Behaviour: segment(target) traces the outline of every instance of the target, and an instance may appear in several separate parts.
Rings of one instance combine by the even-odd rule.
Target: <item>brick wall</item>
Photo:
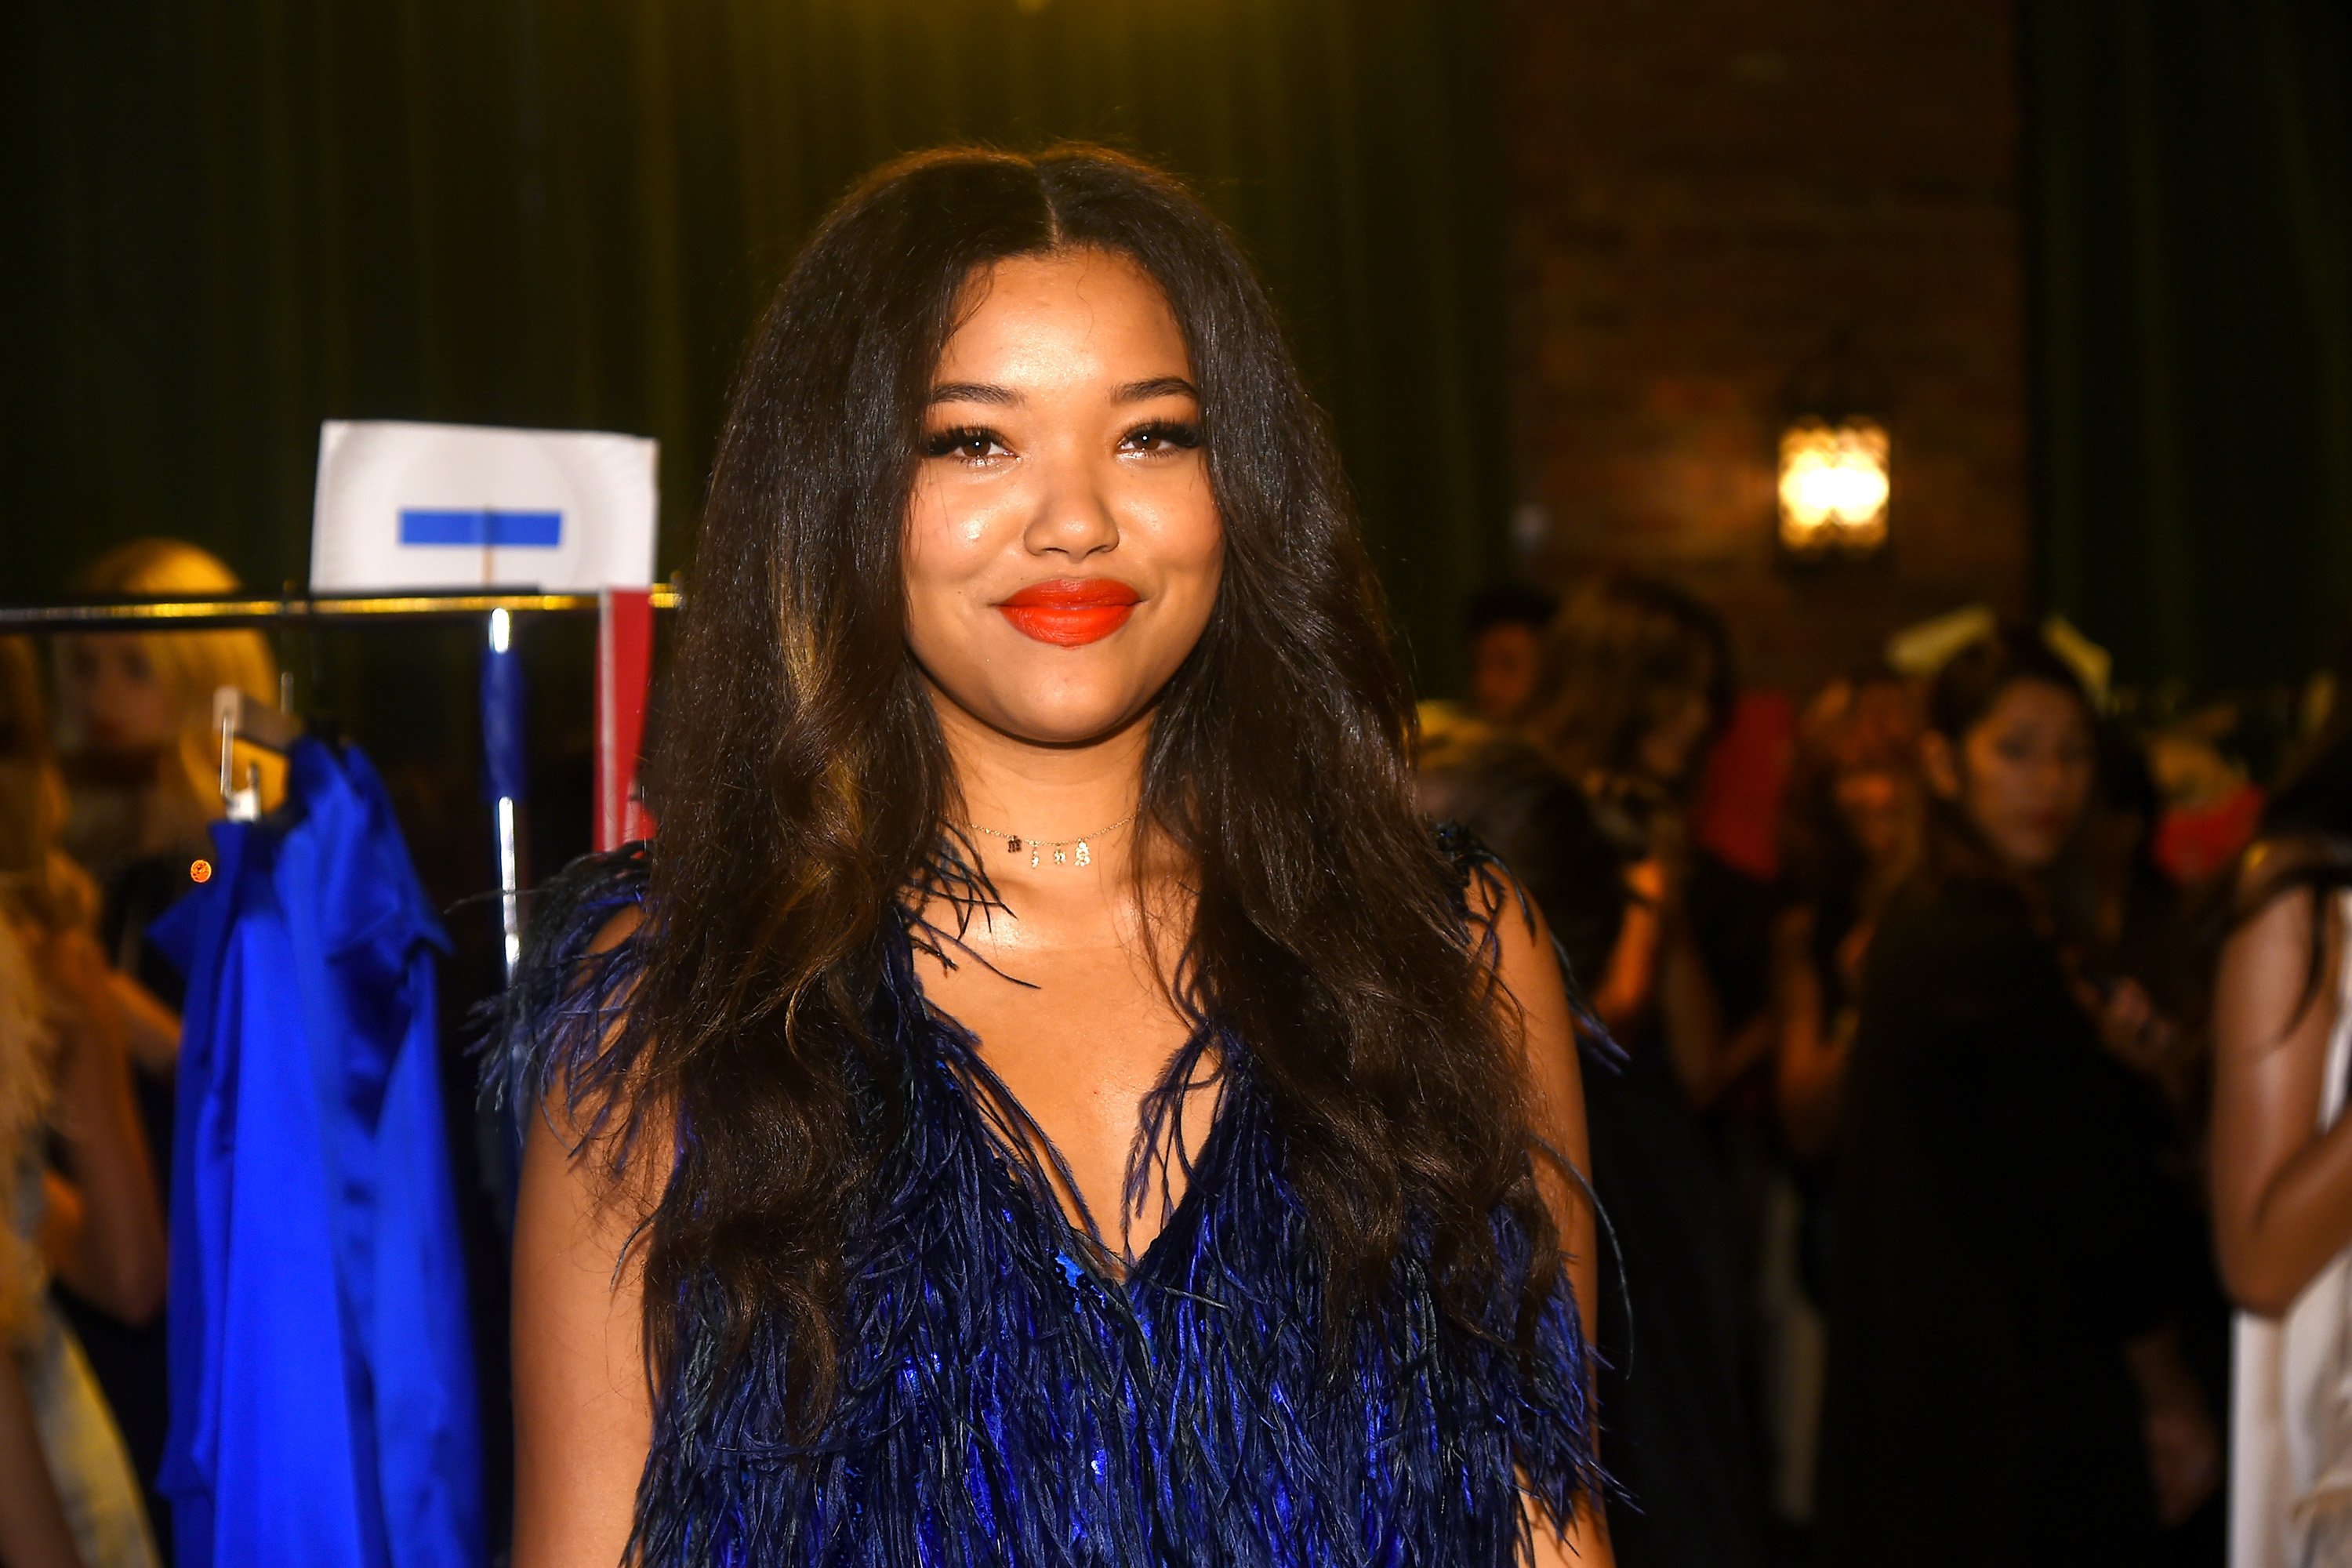
[[[2022,611],[2031,594],[2016,45],[2011,5],[1990,0],[1503,0],[1512,167],[1512,371],[1521,515],[1536,575],[1559,584],[1597,562],[1618,562],[1677,580],[1717,604],[1733,621],[1746,679],[1801,689],[1871,653],[1895,626],[1973,598]],[[1772,542],[1774,441],[1791,380],[1843,331],[1888,395],[1894,440],[1892,540],[1884,559],[1854,568],[1801,570],[1780,563]]]

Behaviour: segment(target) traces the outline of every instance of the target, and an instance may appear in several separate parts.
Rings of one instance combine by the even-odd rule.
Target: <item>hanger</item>
[[[305,732],[300,721],[279,709],[257,700],[235,686],[224,685],[216,689],[214,703],[215,725],[221,737],[220,788],[228,820],[250,823],[261,816],[259,766],[249,762],[242,784],[236,777],[234,748],[240,742],[284,755]]]

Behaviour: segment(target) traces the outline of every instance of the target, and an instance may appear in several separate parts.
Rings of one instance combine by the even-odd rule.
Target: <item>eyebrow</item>
[[[963,382],[941,384],[932,387],[927,401],[932,405],[950,402],[971,402],[999,405],[1013,405],[1021,400],[1011,389],[991,384]]]
[[[926,402],[930,405],[955,402],[966,402],[1010,407],[1023,401],[1019,394],[1000,384],[971,382],[940,383],[932,388]],[[1161,396],[1179,395],[1200,399],[1196,387],[1181,376],[1163,376],[1124,384],[1114,390],[1114,401],[1124,404],[1144,401]]]
[[[1160,396],[1180,395],[1199,399],[1197,389],[1181,376],[1163,376],[1121,385],[1115,391],[1115,401],[1122,403],[1139,402]]]

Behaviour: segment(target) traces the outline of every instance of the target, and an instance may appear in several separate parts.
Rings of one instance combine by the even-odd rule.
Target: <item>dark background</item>
[[[152,531],[196,539],[261,586],[304,577],[318,421],[383,416],[625,430],[662,440],[665,570],[688,555],[715,425],[749,324],[814,218],[857,174],[893,153],[949,139],[1102,138],[1168,163],[1234,223],[1265,271],[1340,439],[1423,688],[1457,686],[1459,601],[1475,584],[1518,570],[1555,584],[1601,560],[1662,570],[1726,605],[1757,679],[1799,687],[1853,660],[1899,624],[1968,599],[2066,613],[2116,651],[2122,679],[2200,689],[2292,680],[2317,659],[2352,598],[2352,35],[2336,0],[101,0],[21,10],[1,51],[0,468],[6,476],[0,601],[47,598],[104,545]],[[1796,573],[1772,556],[1771,440],[1792,379],[1833,340],[1850,342],[1885,385],[1896,443],[1894,547],[1864,571]],[[467,702],[467,648],[345,656],[339,706],[403,719]]]
[[[0,598],[47,595],[100,544],[149,531],[195,538],[259,584],[305,576],[318,422],[334,416],[628,430],[661,440],[664,570],[686,559],[728,385],[755,317],[818,216],[865,171],[896,153],[956,139],[1028,147],[1062,136],[1113,142],[1180,169],[1247,238],[1337,427],[1405,626],[1438,684],[1455,679],[1454,604],[1503,565],[1499,140],[1490,25],[1480,11],[1402,0],[1234,0],[1176,6],[1129,0],[692,0],[680,4],[462,0],[323,5],[190,1],[46,8],[16,44],[10,135],[27,177],[6,292],[25,304],[8,340],[0,414],[24,544],[9,552]]]
[[[2132,0],[2071,0],[2024,6],[2031,163],[2039,576],[2043,594],[2114,647],[2122,669],[2139,679],[2247,683],[2292,678],[2352,623],[2352,7],[2335,0],[2138,5]]]

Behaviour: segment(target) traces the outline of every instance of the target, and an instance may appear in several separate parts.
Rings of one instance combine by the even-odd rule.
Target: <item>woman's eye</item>
[[[1196,424],[1180,421],[1155,421],[1129,432],[1120,442],[1122,450],[1152,455],[1198,448],[1203,441],[1201,427]]]
[[[1011,455],[996,433],[979,427],[956,427],[932,433],[926,437],[923,453],[929,458],[954,458],[966,461],[981,461]]]

